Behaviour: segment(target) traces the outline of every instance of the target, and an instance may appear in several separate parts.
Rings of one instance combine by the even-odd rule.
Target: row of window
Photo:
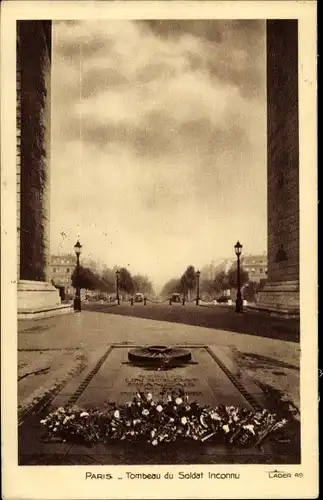
[[[57,259],[51,259],[51,263],[54,264],[62,265],[65,264],[74,264],[75,259],[69,259],[59,258]]]
[[[61,268],[55,269],[57,268],[53,268],[53,273],[57,273],[55,272],[61,273],[62,271],[62,269]],[[66,272],[65,270],[66,273],[70,273],[71,269],[70,268],[66,268]]]
[[[55,280],[55,283],[59,285],[60,284],[70,284],[71,282],[72,281],[68,278],[59,278]]]
[[[259,261],[255,260],[247,261],[245,258],[244,263],[246,265],[255,264],[259,264],[257,265],[267,263],[267,261],[261,260]]]

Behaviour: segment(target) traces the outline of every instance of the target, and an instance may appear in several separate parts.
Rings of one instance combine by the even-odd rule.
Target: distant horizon
[[[156,284],[150,277],[149,275],[142,273],[136,271],[129,268],[131,275],[134,276],[140,274],[148,277],[152,284],[155,292],[158,290],[161,291],[162,287],[171,279],[178,279],[184,272],[187,267],[192,264],[188,264],[183,268],[182,272],[177,275],[173,275],[164,282],[160,284]],[[194,268],[202,273],[203,268],[210,266],[212,266],[215,262],[218,266],[221,262],[230,261],[236,261],[236,256],[230,257],[223,257],[215,259],[210,262],[203,265],[199,268]],[[92,261],[99,265],[99,267],[105,267],[111,269],[111,270],[115,268],[120,269],[127,266],[118,265],[108,266],[102,261],[98,259],[98,260],[92,258],[90,259],[86,257],[83,262],[84,263],[89,264],[90,261]],[[50,254],[50,258],[55,257],[64,257],[71,256],[76,258],[75,254],[69,253],[56,253],[54,254]],[[256,257],[267,256],[267,252],[254,254],[250,253],[246,254],[242,253],[242,257]],[[79,262],[82,267],[82,255]]]

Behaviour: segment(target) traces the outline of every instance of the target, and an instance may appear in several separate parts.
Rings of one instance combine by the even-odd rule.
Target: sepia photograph
[[[298,181],[298,89],[297,20],[264,20],[30,21],[17,22],[17,191],[21,200],[17,208],[18,230],[18,369],[19,463],[44,465],[198,463],[300,463],[299,386],[299,218]]]
[[[16,408],[17,460],[19,468],[30,466],[82,466],[81,481],[117,479],[130,487],[145,479],[154,487],[163,479],[200,480],[238,480],[242,474],[232,465],[266,466],[266,479],[292,478],[304,459],[302,443],[304,407],[300,389],[302,349],[303,319],[300,296],[310,290],[301,288],[300,213],[300,134],[299,19],[295,18],[180,18],[105,18],[35,17],[15,21],[15,129],[15,166],[16,246],[10,249],[16,256],[15,284],[16,292]],[[112,466],[128,466],[119,475]],[[201,472],[197,466],[209,466],[208,472]],[[158,467],[168,465],[167,473]]]

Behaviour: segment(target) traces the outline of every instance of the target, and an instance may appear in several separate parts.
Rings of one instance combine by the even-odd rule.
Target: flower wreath
[[[65,442],[81,442],[89,444],[100,442],[107,443],[112,440],[142,441],[150,443],[155,446],[164,442],[173,442],[179,439],[187,439],[203,442],[210,439],[223,440],[228,443],[240,446],[257,446],[269,435],[286,425],[287,420],[265,410],[254,412],[238,407],[221,405],[213,409],[208,406],[200,405],[197,401],[189,402],[189,398],[182,392],[178,394],[171,394],[163,399],[154,400],[151,393],[145,394],[139,391],[130,402],[120,405],[113,403],[106,403],[106,410],[92,409],[86,411],[75,406],[59,408],[40,421],[46,429],[48,437],[61,440]]]

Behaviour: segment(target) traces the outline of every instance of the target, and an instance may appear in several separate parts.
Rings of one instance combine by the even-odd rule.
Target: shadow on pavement
[[[108,307],[98,304],[91,304],[83,307],[84,310],[105,314],[113,314],[154,320],[178,323],[207,328],[217,329],[239,333],[288,341],[298,343],[300,338],[300,324],[298,319],[286,319],[278,317],[272,317],[256,313],[238,314],[234,311],[227,308],[207,307],[199,307],[191,305],[183,306],[178,304],[171,306],[163,304],[155,305],[139,305],[131,306],[127,304],[121,304],[120,306]]]

